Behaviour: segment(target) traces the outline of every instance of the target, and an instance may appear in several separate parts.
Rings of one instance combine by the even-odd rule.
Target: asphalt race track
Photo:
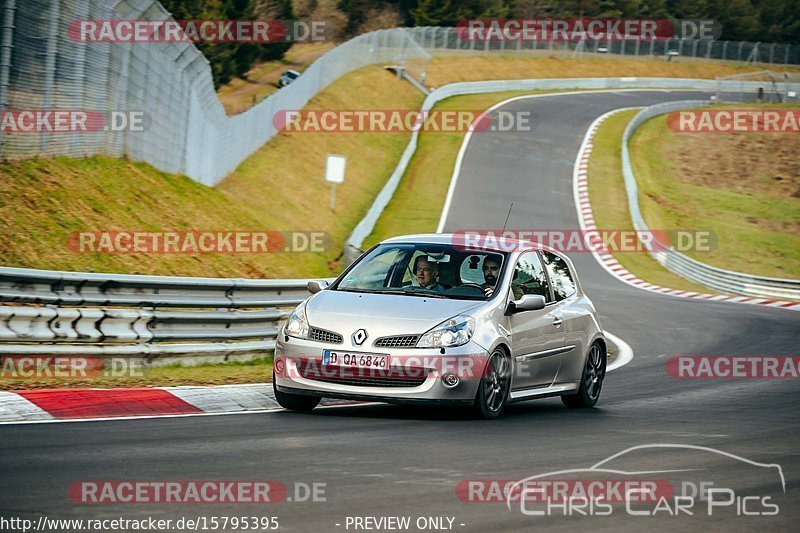
[[[377,405],[317,409],[311,414],[284,412],[248,415],[0,426],[0,516],[82,518],[276,515],[284,531],[348,531],[346,517],[395,516],[454,518],[452,529],[460,531],[505,531],[544,528],[563,531],[582,529],[640,531],[646,528],[680,531],[795,530],[800,514],[800,412],[798,379],[674,379],[664,369],[669,355],[796,355],[800,337],[797,312],[760,306],[687,300],[655,294],[631,287],[610,276],[588,253],[571,254],[585,289],[599,308],[604,327],[630,343],[635,360],[607,376],[598,408],[591,410],[566,410],[557,398],[512,405],[499,421],[478,421],[461,411]],[[502,228],[510,201],[515,203],[510,229],[578,229],[572,191],[572,165],[586,129],[597,116],[616,108],[703,97],[702,93],[642,91],[553,96],[515,101],[504,109],[532,111],[534,131],[474,134],[465,156],[445,230]],[[586,468],[632,446],[661,443],[709,447],[759,463],[780,465],[786,484],[784,494],[772,468],[754,467],[729,457],[698,449],[645,449],[632,453],[624,466],[627,471],[685,470],[689,476],[736,490],[736,495],[771,495],[780,512],[773,516],[747,516],[734,505],[716,508],[710,518],[703,503],[690,515],[630,516],[623,507],[606,516],[524,515],[517,504],[463,502],[455,493],[460,480],[514,480],[558,470]],[[325,502],[281,502],[265,508],[252,505],[78,505],[67,497],[67,487],[80,480],[202,480],[279,480],[287,486],[293,499],[294,483],[325,483]],[[755,504],[743,510],[765,510]]]

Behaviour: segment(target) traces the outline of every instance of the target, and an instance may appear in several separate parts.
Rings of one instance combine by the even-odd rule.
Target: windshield
[[[501,277],[506,257],[503,253],[488,252],[472,253],[456,250],[452,245],[432,244],[384,244],[376,247],[357,263],[332,289],[346,291],[471,300],[487,300],[493,296],[495,287]]]

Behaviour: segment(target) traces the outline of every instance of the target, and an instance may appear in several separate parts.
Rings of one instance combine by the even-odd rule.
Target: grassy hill
[[[342,244],[392,171],[409,138],[407,133],[294,133],[279,135],[256,152],[215,189],[206,188],[185,177],[159,172],[149,165],[105,157],[81,159],[47,158],[0,163],[0,264],[18,267],[152,274],[260,277],[291,277],[324,276],[337,272]],[[326,232],[331,236],[330,249],[324,253],[229,254],[88,254],[71,252],[66,244],[70,233],[96,230],[289,230]],[[675,62],[610,59],[523,58],[486,57],[433,58],[428,65],[428,83],[437,86],[456,81],[540,77],[639,76],[710,77],[760,69],[756,66],[693,62]],[[370,66],[343,77],[315,97],[308,107],[330,109],[417,109],[424,96],[407,82],[399,81],[379,66]],[[347,181],[337,188],[336,212],[329,211],[329,186],[323,181],[325,157],[329,152],[348,156]],[[430,179],[449,180],[451,167],[439,164],[432,168]],[[442,207],[443,196],[432,201],[429,214]],[[405,225],[381,221],[396,232]],[[429,150],[422,155],[435,161],[437,152]],[[448,141],[456,150],[460,140],[454,138]],[[411,204],[399,216],[408,216]]]

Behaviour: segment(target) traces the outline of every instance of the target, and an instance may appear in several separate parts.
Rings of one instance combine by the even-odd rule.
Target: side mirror
[[[505,313],[508,315],[524,311],[540,310],[545,308],[546,301],[544,297],[540,295],[535,295],[527,294],[529,295],[524,295],[518,300],[510,302],[509,303]]]
[[[329,286],[328,282],[324,280],[312,280],[307,283],[307,289],[311,294],[315,294],[323,290]]]

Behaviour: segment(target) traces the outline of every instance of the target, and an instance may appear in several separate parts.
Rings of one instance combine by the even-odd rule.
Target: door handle
[[[553,320],[553,325],[556,327],[560,327],[563,323],[563,317],[559,316],[555,316]]]

